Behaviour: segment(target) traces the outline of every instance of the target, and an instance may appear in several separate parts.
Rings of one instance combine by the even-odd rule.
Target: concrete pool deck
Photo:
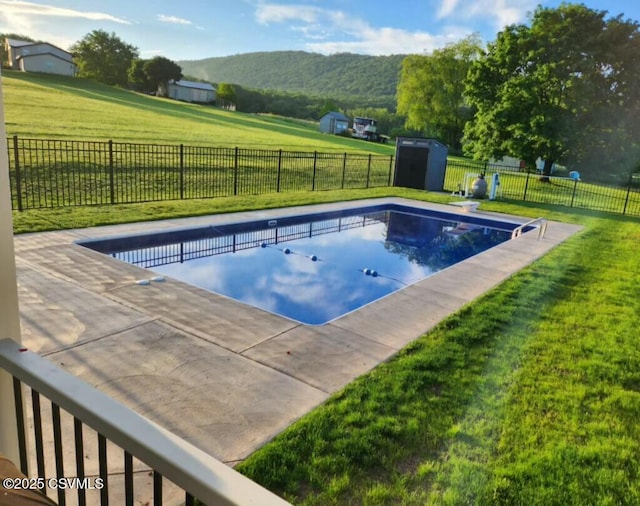
[[[183,227],[269,219],[276,217],[384,203],[396,203],[441,210],[468,217],[461,208],[396,198],[387,198],[289,208],[20,235],[15,240],[23,344],[51,361],[220,460],[233,466],[339,389],[388,358],[449,315],[538,258],[580,230],[579,226],[550,221],[544,238],[538,240],[535,231],[514,239],[322,326],[307,326],[171,279],[143,286],[135,281],[153,277],[150,272],[74,244],[78,240]],[[529,220],[480,211],[473,215],[522,222]]]

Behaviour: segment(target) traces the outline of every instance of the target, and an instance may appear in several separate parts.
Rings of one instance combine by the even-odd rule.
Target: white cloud
[[[190,25],[193,23],[189,20],[182,18],[174,16],[169,16],[162,14],[158,14],[157,19],[162,22],[175,24]]]
[[[74,29],[75,25],[81,24],[87,20],[113,22],[127,25],[132,23],[124,19],[100,12],[74,10],[47,5],[15,0],[0,0],[0,32],[10,32],[23,34],[43,40],[63,48],[68,48],[77,40],[78,30]],[[59,18],[53,23],[52,17]]]
[[[258,22],[262,24],[277,23],[291,23],[290,30],[300,33],[309,41],[306,45],[307,50],[328,54],[342,52],[351,52],[377,55],[390,54],[423,53],[456,41],[469,34],[472,30],[451,30],[446,34],[435,35],[419,31],[411,31],[390,27],[373,27],[361,18],[353,17],[342,11],[329,10],[307,5],[292,5],[270,4],[264,2],[257,5],[255,15]],[[460,0],[444,0],[454,4]]]
[[[303,21],[307,23],[315,23],[321,16],[324,10],[312,6],[300,5],[290,5],[268,4],[261,3],[257,7],[255,16],[258,22],[262,24],[276,23],[280,23],[288,21]]]
[[[377,55],[428,53],[449,43],[457,41],[468,34],[451,33],[442,35],[434,35],[424,32],[410,32],[405,30],[386,27],[382,28],[370,28],[366,31],[360,33],[357,40],[310,43],[305,44],[309,50],[326,54],[345,52],[359,53]]]
[[[130,22],[124,19],[100,12],[83,11],[63,8],[49,5],[39,4],[17,0],[0,0],[0,18],[8,18],[38,16],[54,17],[77,18],[98,21],[110,21],[122,24],[130,24]]]
[[[448,16],[454,13],[461,0],[442,0],[442,4],[438,10],[437,15],[438,18],[443,18]]]
[[[492,20],[496,29],[501,30],[508,25],[525,21],[528,13],[533,11],[540,0],[442,0],[439,8],[437,14],[438,19],[443,19],[449,17],[455,17],[456,21],[467,20],[481,18],[487,18]]]

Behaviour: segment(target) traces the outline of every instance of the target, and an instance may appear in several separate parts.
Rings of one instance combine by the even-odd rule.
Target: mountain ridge
[[[395,103],[395,97],[402,61],[406,55],[372,56],[349,53],[340,53],[329,55],[299,51],[272,51],[247,53],[221,57],[178,61],[184,75],[216,83],[225,82],[256,89],[275,90],[341,99],[341,98],[368,97],[373,101]]]

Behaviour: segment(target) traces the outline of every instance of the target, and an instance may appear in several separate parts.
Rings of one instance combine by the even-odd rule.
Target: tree
[[[583,173],[602,176],[603,167],[610,174],[629,173],[632,166],[636,166],[639,156],[637,116],[640,112],[640,93],[637,88],[640,71],[640,34],[637,22],[625,21],[620,16],[605,21],[606,11],[594,11],[583,5],[562,4],[557,9],[537,7],[531,19],[531,25],[511,25],[498,34],[496,41],[488,46],[486,53],[472,65],[467,82],[466,94],[478,112],[465,128],[465,151],[477,158],[500,158],[507,155],[521,158],[530,165],[539,157],[545,160],[543,175],[548,176],[555,161],[577,168]]]
[[[472,35],[456,43],[435,51],[429,55],[409,55],[403,61],[397,96],[397,111],[406,117],[406,127],[422,131],[427,135],[438,137],[456,151],[460,151],[464,126],[474,113],[464,95],[465,88],[464,82],[472,62],[482,53],[478,35]]]
[[[330,112],[337,111],[335,112],[340,111],[340,107],[331,99],[326,99],[318,113],[318,116],[321,117]]]
[[[143,68],[148,80],[148,82],[157,88],[160,96],[167,96],[167,85],[170,80],[179,81],[182,77],[182,69],[178,64],[167,58],[161,56],[157,56],[145,62]]]
[[[135,58],[132,62],[128,72],[128,82],[130,87],[136,91],[141,92],[148,92],[155,91],[153,84],[150,81],[144,69],[144,66],[147,60]]]
[[[235,88],[232,84],[223,82],[218,84],[216,92],[216,100],[217,104],[221,107],[231,108],[237,104],[237,93]]]
[[[106,84],[126,86],[128,79],[128,72],[132,62],[138,55],[137,48],[124,42],[113,33],[110,34],[102,30],[94,30],[72,46],[71,51],[74,55],[74,61],[78,68],[78,76],[90,78]]]

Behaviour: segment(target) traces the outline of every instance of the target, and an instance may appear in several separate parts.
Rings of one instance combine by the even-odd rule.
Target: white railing
[[[111,441],[121,448],[129,458],[135,457],[154,470],[154,492],[157,476],[160,484],[160,498],[154,496],[154,504],[162,504],[161,480],[163,476],[186,492],[187,503],[193,503],[195,498],[208,505],[238,505],[283,506],[289,503],[245,477],[221,462],[133,411],[45,359],[34,353],[26,350],[13,340],[3,338],[0,342],[0,368],[13,376],[15,388],[15,404],[22,403],[23,384],[29,386],[37,398],[44,396],[52,402],[52,411],[65,410],[79,422],[96,431],[100,438]],[[18,419],[24,427],[19,427],[21,461],[27,455],[24,421],[19,414]],[[126,504],[133,504],[131,479],[129,479]],[[106,477],[106,452],[104,452],[104,462],[100,461],[100,475]],[[107,504],[109,500],[107,491],[101,493],[100,504]],[[1,409],[8,409],[13,402],[3,398]],[[54,418],[53,433],[60,432],[59,419],[57,428]],[[58,447],[56,447],[56,470],[60,469],[58,459]],[[34,412],[34,428],[38,439],[36,417]],[[21,462],[20,466],[26,475],[26,463]],[[22,406],[16,406],[16,411],[22,413]],[[64,504],[65,498],[59,497],[59,502]],[[62,446],[58,440],[55,445]]]
[[[538,223],[538,240],[544,237],[547,227],[548,223],[546,219],[540,217],[540,218],[533,219],[515,228],[512,232],[511,238],[514,239],[520,237],[526,228],[532,227]]]

